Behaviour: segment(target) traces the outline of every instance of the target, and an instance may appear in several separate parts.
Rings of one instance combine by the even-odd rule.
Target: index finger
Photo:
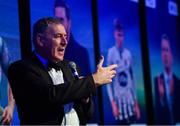
[[[117,64],[115,64],[108,66],[109,71],[110,70],[114,70],[113,69],[117,68]]]

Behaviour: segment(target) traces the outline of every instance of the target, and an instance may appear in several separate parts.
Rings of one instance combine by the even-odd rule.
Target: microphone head
[[[69,66],[71,69],[71,71],[75,79],[78,80],[79,78],[79,77],[78,73],[76,69],[76,65],[75,62],[71,62],[73,61],[69,62]]]
[[[76,69],[76,65],[75,62],[71,61],[69,63],[70,68]]]

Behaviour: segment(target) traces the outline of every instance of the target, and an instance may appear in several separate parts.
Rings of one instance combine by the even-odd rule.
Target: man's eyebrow
[[[67,34],[60,33],[56,33],[53,35],[58,36],[67,36]]]

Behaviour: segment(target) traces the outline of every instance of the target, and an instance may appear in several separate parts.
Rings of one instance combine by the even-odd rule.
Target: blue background
[[[144,85],[143,81],[142,64],[141,52],[140,37],[140,31],[139,18],[138,3],[130,1],[131,0],[99,0],[98,3],[98,17],[99,23],[98,21],[99,26],[100,44],[100,48],[101,52],[105,57],[106,60],[107,58],[107,52],[109,48],[115,45],[113,26],[113,19],[118,17],[123,25],[123,27],[125,36],[124,39],[124,47],[130,50],[131,54],[132,54],[133,64],[133,74],[135,79],[136,89],[139,106],[140,106],[141,116],[140,120],[137,121],[137,123],[146,123],[146,113],[145,106]],[[106,87],[104,85],[103,90],[103,102],[104,108],[103,106],[104,112],[104,120],[105,124],[110,124],[114,122],[115,121],[113,115],[112,116],[112,111],[109,99],[107,93]]]
[[[163,67],[161,55],[161,37],[164,33],[165,34],[169,37],[170,41],[170,44],[172,52],[173,58],[173,72],[179,79],[180,77],[180,40],[178,28],[179,25],[178,18],[179,17],[169,14],[168,9],[168,3],[169,1],[173,1],[177,3],[177,0],[164,0],[166,1],[157,0],[156,6],[157,7],[153,9],[148,7],[146,8],[147,14],[147,34],[148,38],[149,54],[150,61],[151,75],[151,79],[153,91],[153,98],[154,96],[154,79],[155,77],[163,72]]]

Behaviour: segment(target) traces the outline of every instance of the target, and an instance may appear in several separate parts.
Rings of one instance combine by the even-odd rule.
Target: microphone
[[[79,78],[79,77],[76,66],[75,62],[71,61],[70,60],[69,65],[71,69],[71,71],[75,79],[78,80]]]

